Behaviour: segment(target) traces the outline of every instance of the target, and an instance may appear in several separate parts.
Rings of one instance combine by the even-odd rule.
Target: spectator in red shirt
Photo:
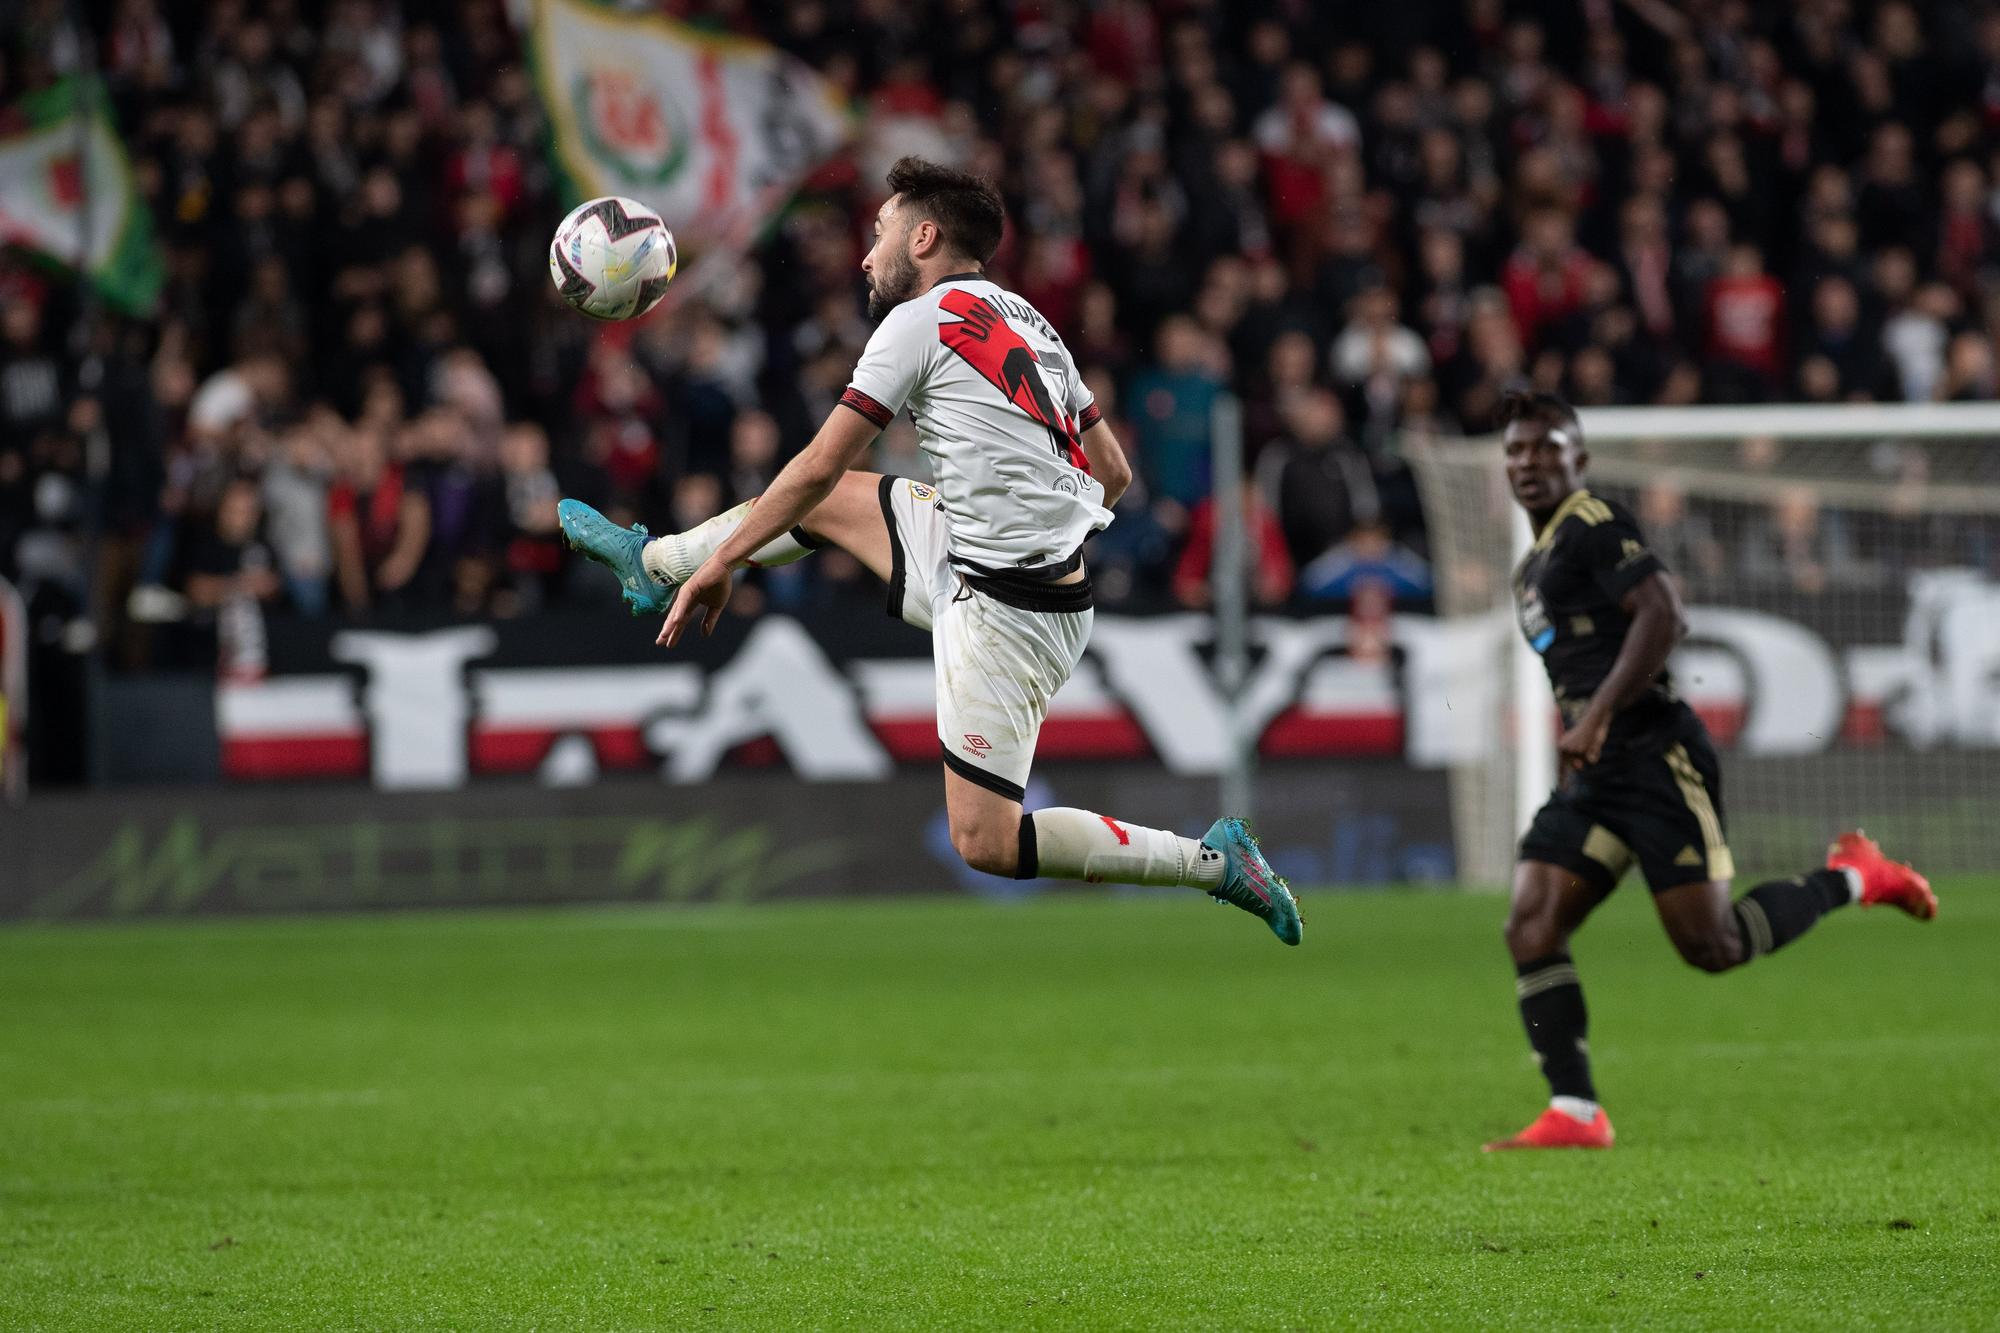
[[[1114,0],[1110,3],[1093,6],[1085,36],[1085,47],[1092,66],[1099,74],[1124,84],[1132,84],[1158,69],[1160,50],[1158,22],[1153,7],[1138,0]]]
[[[1328,174],[1337,158],[1360,153],[1361,142],[1359,123],[1352,113],[1323,96],[1319,74],[1311,65],[1301,62],[1286,69],[1279,101],[1256,120],[1251,135],[1265,159],[1272,222],[1282,228],[1301,223],[1317,215],[1328,193]]]
[[[1245,522],[1251,549],[1252,598],[1261,606],[1281,605],[1290,595],[1296,572],[1279,522],[1254,485],[1246,484],[1244,492]],[[1213,495],[1197,503],[1192,512],[1189,534],[1172,578],[1174,598],[1187,608],[1198,609],[1210,606],[1213,596],[1210,575],[1214,557],[1217,513]]]
[[[1027,243],[1019,290],[1058,330],[1076,330],[1080,299],[1091,276],[1089,251],[1079,236],[1039,237]]]
[[[1963,159],[1953,162],[1944,172],[1941,190],[1942,208],[1938,231],[1937,275],[1970,301],[1979,294],[1981,274],[1987,269],[1993,226],[1986,209],[1986,176],[1977,163]]]
[[[381,428],[363,427],[348,434],[338,476],[329,494],[330,522],[338,582],[349,610],[363,613],[384,599],[394,599],[410,584],[430,543],[430,506],[420,488],[408,485],[403,462],[392,458]],[[405,423],[402,433],[413,429]]]
[[[1592,259],[1574,240],[1574,224],[1569,215],[1556,208],[1542,208],[1530,215],[1523,229],[1523,241],[1507,262],[1501,278],[1521,339],[1532,347],[1547,327],[1575,313],[1585,304]]]
[[[602,339],[593,346],[572,398],[572,412],[585,426],[585,459],[602,470],[618,497],[628,502],[644,494],[659,476],[663,450],[658,425],[666,412],[666,400],[626,348]]]
[[[486,194],[494,200],[504,220],[524,201],[526,190],[523,164],[515,150],[499,139],[497,120],[490,105],[480,100],[467,104],[461,116],[462,145],[447,164],[447,179],[454,197],[470,194]]]
[[[1781,283],[1765,272],[1760,251],[1750,244],[1732,246],[1722,275],[1710,282],[1706,303],[1706,351],[1717,374],[1717,396],[1753,400],[1761,398],[1779,383],[1784,369],[1785,338],[1784,293]]]

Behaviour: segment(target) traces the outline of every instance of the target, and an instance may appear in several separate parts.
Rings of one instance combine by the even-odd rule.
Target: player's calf
[[[1726,884],[1684,885],[1656,895],[1656,902],[1675,946],[1690,965],[1709,973],[1726,971],[1783,948],[1806,933],[1825,915],[1853,903],[1890,905],[1920,919],[1929,919],[1936,912],[1936,899],[1924,877],[1906,864],[1890,861],[1873,841],[1858,832],[1843,834],[1830,849],[1826,867],[1793,878],[1763,882],[1729,904]]]
[[[1542,904],[1516,896],[1503,926],[1503,935],[1511,957],[1519,964],[1557,953],[1567,947],[1567,935],[1559,927],[1553,916],[1551,903],[1546,909]]]
[[[1018,868],[1023,878],[1047,875],[1097,882],[1212,888],[1222,884],[1225,858],[1219,849],[1172,832],[1128,823],[1080,809],[1050,808],[1024,816],[1018,846],[1023,857],[1033,861]]]
[[[1157,886],[1216,887],[1222,883],[1225,857],[1219,850],[1172,832],[1126,823],[1078,809],[1051,808],[1024,815],[1016,802],[995,799],[955,802],[950,827],[952,845],[967,865],[982,872],[1025,879],[1044,877]]]
[[[1299,944],[1303,928],[1296,904],[1284,880],[1273,872],[1240,820],[1219,820],[1201,840],[1076,809],[1057,807],[1024,814],[1017,799],[989,790],[946,768],[947,806],[953,847],[969,866],[983,872],[1023,879],[1046,877],[1105,883],[1195,888],[1260,917],[1286,944]]]
[[[1076,809],[1054,808],[1021,817],[1016,874],[1020,879],[1047,875],[1086,881],[1197,888],[1258,917],[1286,944],[1298,945],[1302,938],[1302,919],[1286,882],[1274,872],[1241,819],[1218,819],[1201,840]]]
[[[1690,966],[1705,973],[1716,974],[1730,970],[1748,961],[1739,931],[1732,925],[1724,929],[1705,932],[1692,937],[1677,935],[1671,937],[1679,956]]]
[[[750,556],[751,567],[768,568],[791,563],[828,545],[839,546],[879,577],[889,578],[892,566],[889,532],[882,511],[881,490],[890,479],[876,473],[853,471],[842,474],[829,495],[813,508],[800,525],[774,537]],[[670,587],[686,581],[698,567],[722,546],[749,515],[758,500],[752,498],[684,532],[655,539],[645,548],[646,571]]]
[[[659,537],[646,544],[643,557],[646,572],[664,586],[675,587],[688,580],[701,565],[722,546],[749,515],[757,501],[753,499],[741,503],[684,532]],[[794,562],[816,551],[820,545],[801,528],[795,527],[768,542],[751,556],[750,565],[759,568],[774,567]]]
[[[953,822],[950,830],[953,847],[962,860],[972,869],[997,876],[1015,877],[1020,863],[1019,850],[1019,824],[1029,817],[1023,816],[1013,829],[1005,829],[991,822],[969,823]]]
[[[1794,878],[1764,882],[1744,894],[1733,905],[1731,914],[1739,941],[1738,962],[1745,963],[1779,949],[1803,935],[1825,915],[1859,899],[1860,879],[1840,869],[1819,869]]]
[[[1808,931],[1823,916],[1855,899],[1857,880],[1841,870],[1819,870],[1795,878],[1763,882],[1731,902],[1727,882],[1692,882],[1663,890],[1655,894],[1655,904],[1672,943],[1685,962],[1702,972],[1714,974],[1729,971],[1785,946]]]
[[[751,512],[758,500],[747,500],[683,532],[653,538],[641,524],[622,530],[581,500],[564,499],[559,506],[559,522],[568,545],[613,571],[623,588],[625,600],[635,615],[664,613],[672,604],[677,589],[730,538]],[[830,544],[843,547],[879,576],[888,579],[892,566],[888,532],[878,495],[886,479],[874,473],[850,472],[843,475],[832,493],[811,512],[805,524],[776,535],[753,553],[748,563],[757,569],[790,564]]]

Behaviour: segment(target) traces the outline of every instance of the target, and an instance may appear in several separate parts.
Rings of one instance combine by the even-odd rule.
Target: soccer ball
[[[588,317],[608,321],[628,319],[644,314],[659,303],[678,267],[675,240],[656,214],[629,198],[605,197],[586,202],[571,212],[558,227],[550,245],[549,268],[558,292],[567,303]]]

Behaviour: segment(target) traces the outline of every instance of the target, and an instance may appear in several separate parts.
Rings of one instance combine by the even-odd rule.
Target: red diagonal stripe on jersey
[[[1053,441],[1062,444],[1069,463],[1088,473],[1088,465],[1079,443],[1076,425],[1049,398],[1047,385],[1036,368],[1040,358],[989,301],[959,287],[947,291],[939,303],[942,310],[959,317],[957,322],[939,325],[939,340],[993,384],[1010,402],[1049,430]]]

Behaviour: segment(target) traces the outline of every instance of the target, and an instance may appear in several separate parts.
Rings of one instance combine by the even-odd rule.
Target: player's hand
[[[689,621],[695,618],[695,608],[700,607],[703,635],[711,634],[719,621],[733,591],[733,573],[727,565],[711,557],[681,587],[655,643],[671,648],[679,641]]]
[[[1558,743],[1558,753],[1562,769],[1567,772],[1578,771],[1598,761],[1605,743],[1611,720],[1609,715],[1590,710],[1585,712],[1576,725],[1564,731]]]

